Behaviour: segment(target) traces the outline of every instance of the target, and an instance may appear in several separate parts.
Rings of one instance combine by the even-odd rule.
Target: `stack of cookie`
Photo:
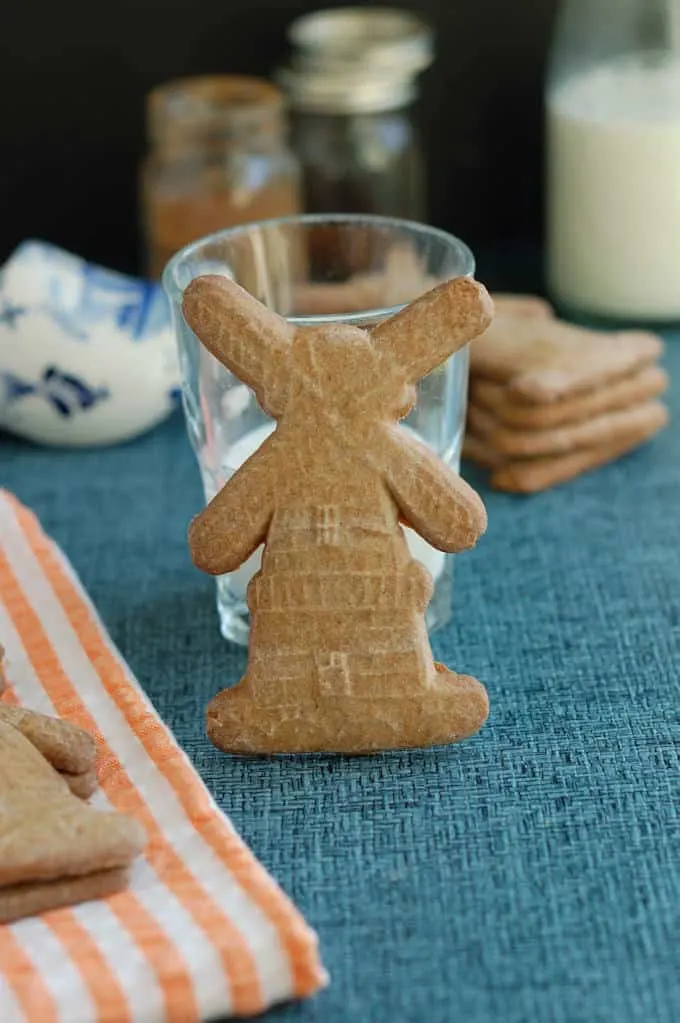
[[[0,707],[0,907],[0,924],[115,893],[126,886],[130,864],[144,847],[144,834],[136,821],[115,812],[99,812],[82,801],[96,786],[94,763],[97,748],[91,735],[68,723],[3,703]]]
[[[501,490],[528,493],[543,490],[611,461],[647,441],[668,422],[668,411],[659,399],[668,386],[667,376],[658,364],[663,345],[656,335],[641,331],[606,333],[582,329],[557,320],[546,302],[530,297],[495,296],[497,314],[491,327],[471,347],[471,382],[465,457],[491,470],[491,484]]]

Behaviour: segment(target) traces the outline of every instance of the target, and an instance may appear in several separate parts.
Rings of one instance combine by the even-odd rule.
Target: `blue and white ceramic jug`
[[[177,400],[179,379],[176,350],[168,303],[161,286],[95,266],[56,247],[37,241],[27,241],[18,247],[0,271],[0,427],[42,444],[83,446],[107,444],[125,440],[154,426],[169,414]]]

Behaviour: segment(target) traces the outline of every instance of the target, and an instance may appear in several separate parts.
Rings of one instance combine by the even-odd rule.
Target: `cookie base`
[[[433,685],[402,695],[405,686],[401,682],[394,688],[399,695],[391,698],[357,699],[350,696],[313,699],[301,696],[298,703],[282,706],[261,704],[255,701],[249,689],[247,676],[237,685],[218,694],[209,704],[206,721],[208,736],[216,747],[228,753],[255,755],[302,753],[368,754],[379,751],[449,744],[471,736],[481,728],[488,715],[488,698],[484,686],[473,677],[457,674],[437,663]]]

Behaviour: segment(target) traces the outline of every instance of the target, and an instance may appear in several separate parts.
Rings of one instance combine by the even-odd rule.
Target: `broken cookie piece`
[[[0,804],[3,810],[0,820],[0,918],[13,919],[62,904],[67,900],[97,897],[124,884],[124,872],[145,846],[144,831],[136,821],[118,813],[97,811],[72,794],[66,782],[25,735],[6,720],[0,720]]]

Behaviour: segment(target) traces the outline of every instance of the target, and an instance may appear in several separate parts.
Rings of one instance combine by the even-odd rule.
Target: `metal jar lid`
[[[407,11],[386,7],[348,7],[314,12],[295,20],[289,28],[288,39],[298,54],[300,62],[308,66],[327,66],[329,62],[356,66],[362,64],[375,68],[397,70],[405,74],[415,74],[428,66],[433,58],[433,38],[431,29],[415,15]]]
[[[288,35],[295,52],[289,66],[279,71],[277,77],[294,108],[329,113],[372,112],[398,108],[411,101],[416,93],[415,78],[433,61],[433,36],[430,27],[410,12],[384,7],[349,7],[316,12],[292,22]]]

